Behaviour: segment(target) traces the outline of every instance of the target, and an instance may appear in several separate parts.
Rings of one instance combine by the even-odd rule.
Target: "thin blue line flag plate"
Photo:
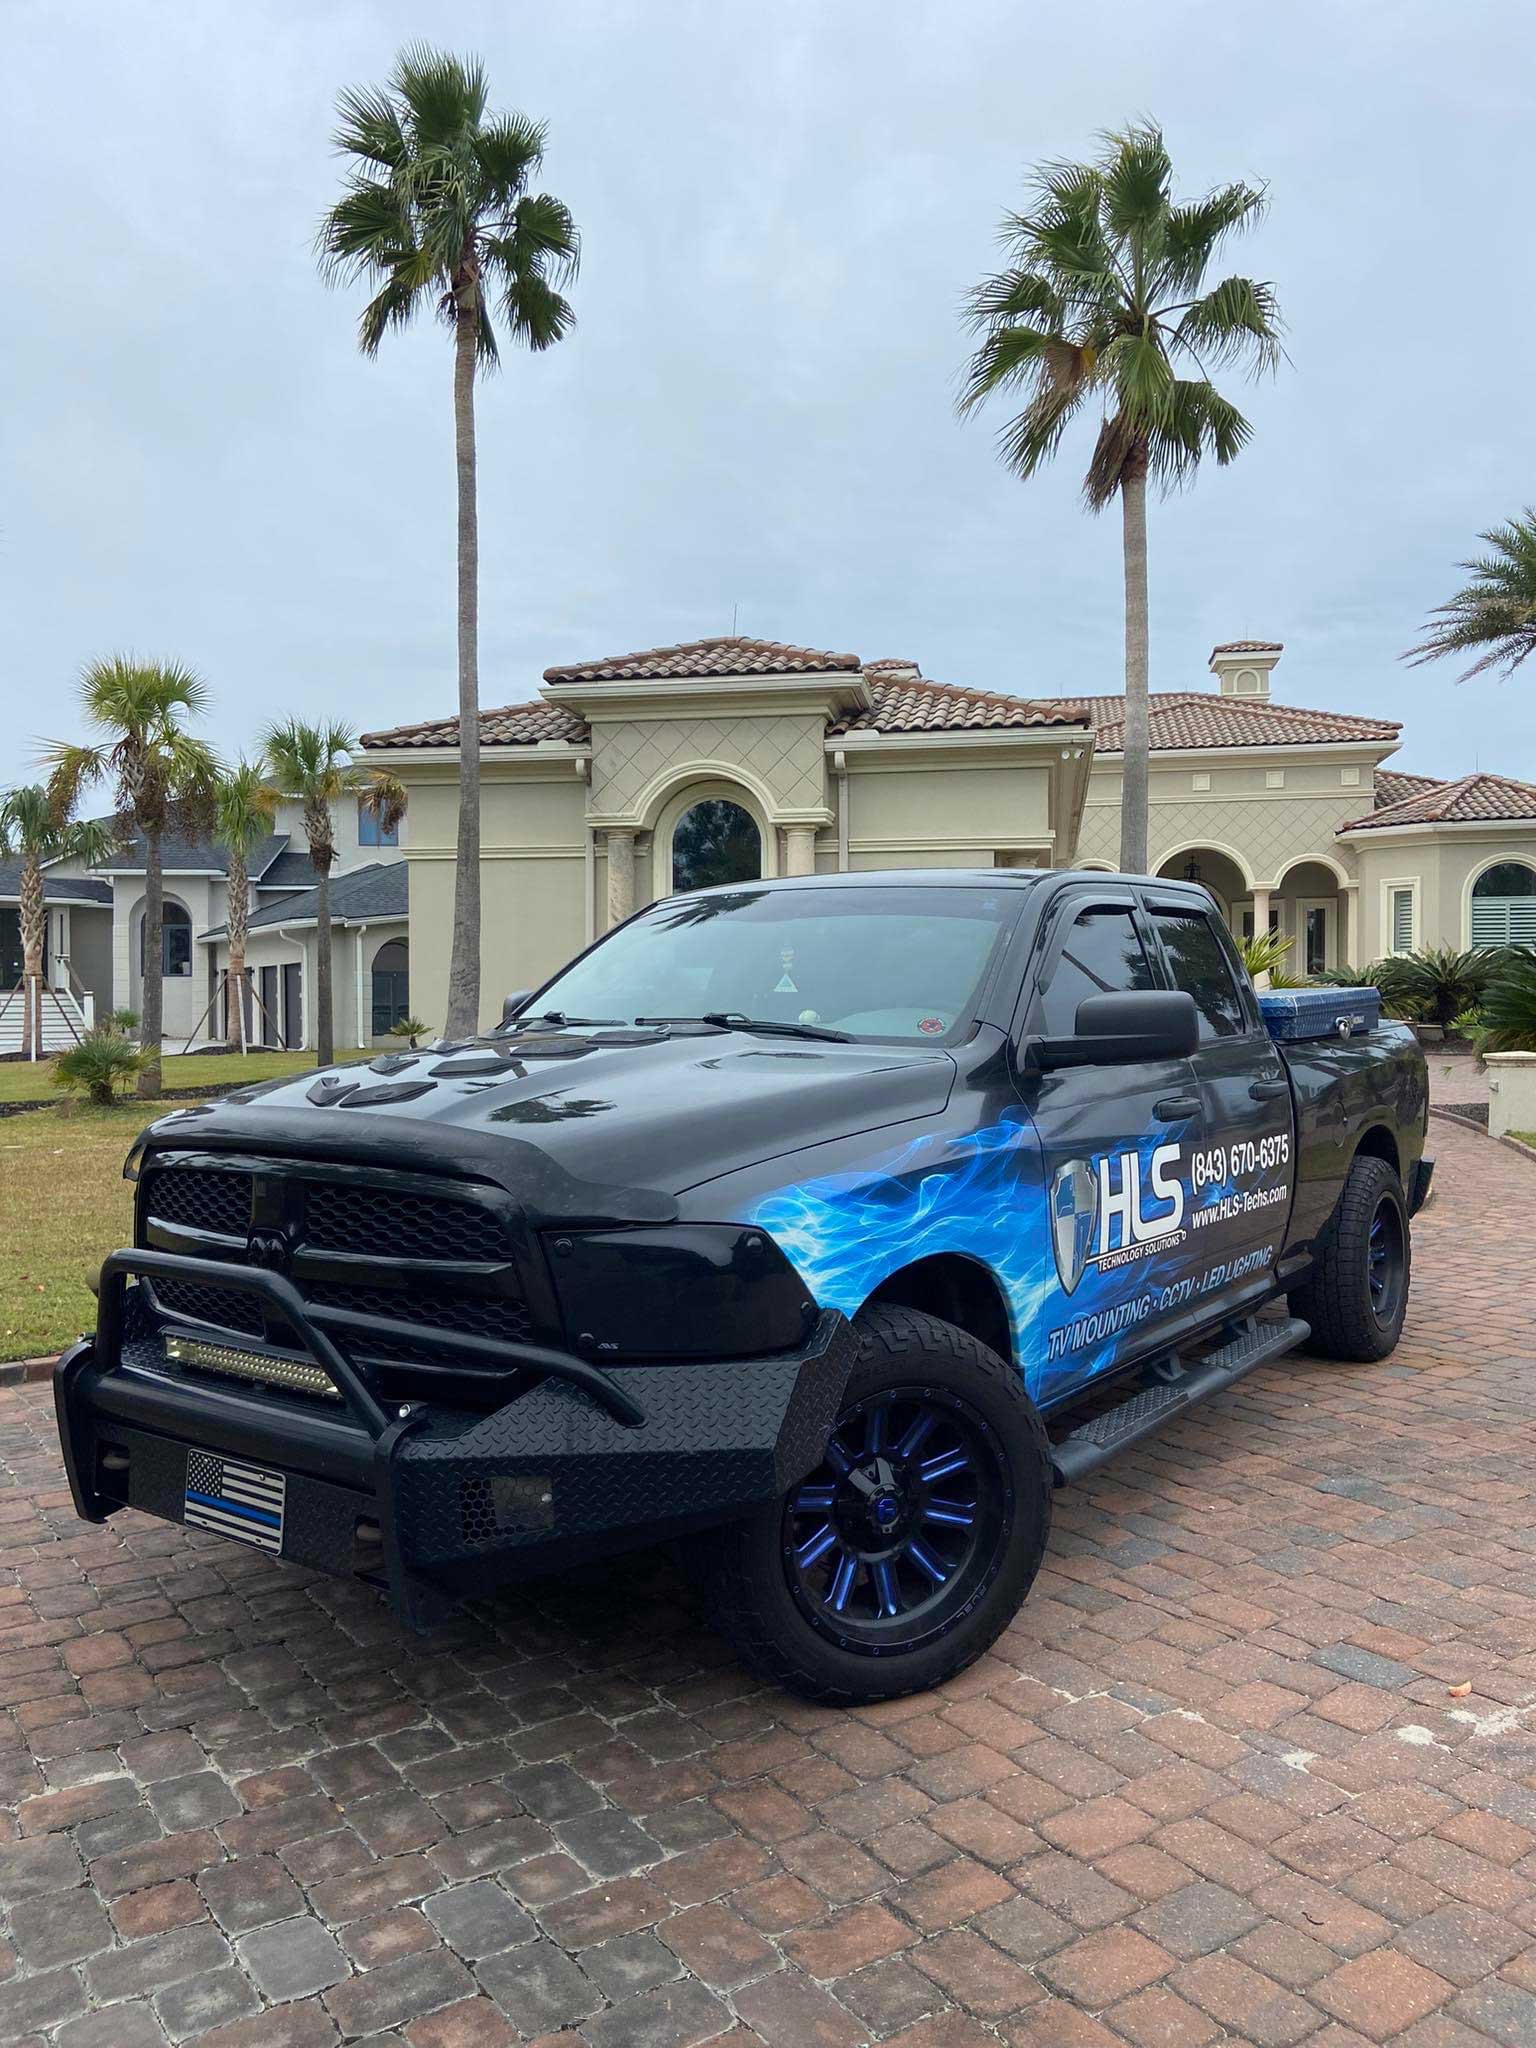
[[[195,1449],[188,1452],[184,1512],[185,1524],[205,1528],[274,1553],[281,1552],[286,1486],[285,1476]]]

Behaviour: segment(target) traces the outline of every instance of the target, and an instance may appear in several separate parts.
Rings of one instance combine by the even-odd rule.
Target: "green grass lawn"
[[[149,1106],[103,1110],[63,1106],[0,1119],[0,1361],[58,1351],[94,1322],[94,1299],[87,1284],[108,1251],[132,1240],[132,1188],[120,1173],[130,1142],[154,1114]]]
[[[317,1064],[313,1051],[273,1051],[241,1055],[195,1054],[165,1057],[162,1061],[162,1085],[167,1089],[210,1088],[262,1080],[311,1069]],[[53,1078],[52,1059],[35,1063],[16,1061],[0,1062],[0,1102],[57,1100],[63,1092]],[[352,1048],[339,1053],[340,1060],[364,1059],[374,1055]]]

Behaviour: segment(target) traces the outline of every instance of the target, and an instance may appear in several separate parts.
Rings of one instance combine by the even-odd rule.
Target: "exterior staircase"
[[[84,1007],[72,989],[47,987],[43,992],[41,1057],[66,1050],[78,1042],[92,1022],[90,997],[86,997]],[[0,1057],[18,1055],[22,1046],[23,994],[20,987],[0,992]]]

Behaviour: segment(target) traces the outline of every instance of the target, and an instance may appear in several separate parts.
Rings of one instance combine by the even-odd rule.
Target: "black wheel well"
[[[1362,1134],[1356,1149],[1356,1156],[1364,1155],[1381,1159],[1401,1178],[1401,1154],[1395,1138],[1386,1126],[1374,1123]]]
[[[993,1273],[978,1261],[962,1254],[940,1254],[917,1261],[884,1279],[864,1306],[888,1305],[912,1308],[933,1315],[967,1332],[1011,1364],[1016,1362],[1011,1321],[1003,1292]]]

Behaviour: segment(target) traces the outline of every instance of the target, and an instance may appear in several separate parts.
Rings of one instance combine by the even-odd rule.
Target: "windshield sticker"
[[[929,1016],[920,1020],[918,1028],[920,1032],[929,1035],[942,1035],[948,1027],[942,1018]]]

